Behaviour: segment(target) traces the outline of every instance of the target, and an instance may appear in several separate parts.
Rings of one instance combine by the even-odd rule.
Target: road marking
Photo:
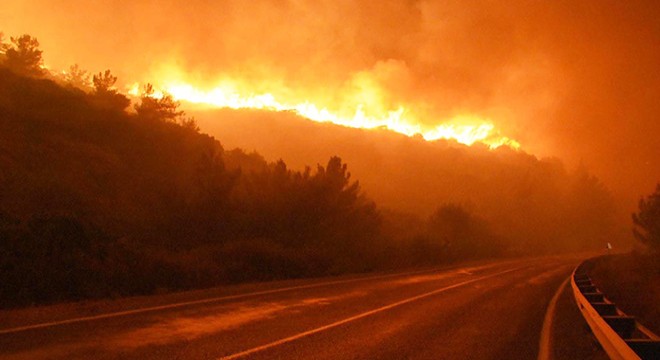
[[[360,319],[406,304],[425,298],[459,287],[482,280],[518,270],[527,266],[522,266],[511,269],[480,277],[465,281],[452,285],[437,289],[426,293],[409,298],[384,306],[326,325],[307,331],[285,338],[263,345],[259,346],[237,353],[219,358],[218,360],[231,360],[236,359],[259,352],[315,334]]]
[[[241,294],[231,295],[177,303],[136,309],[95,315],[63,320],[36,324],[4,329],[0,329],[0,335],[20,332],[30,330],[70,324],[124,316],[170,309],[194,305],[197,305],[256,296],[273,294],[290,291],[314,288],[347,283],[374,280],[425,273],[430,273],[442,270],[451,270],[451,268],[437,268],[428,270],[422,270],[400,273],[362,277],[344,280],[337,280],[320,283],[287,287]],[[498,265],[488,264],[480,268],[485,268]]]
[[[560,296],[570,279],[570,275],[559,287],[550,301],[546,311],[540,336],[539,345],[539,351],[538,360],[548,360],[552,359],[551,352],[551,333],[556,305]]]

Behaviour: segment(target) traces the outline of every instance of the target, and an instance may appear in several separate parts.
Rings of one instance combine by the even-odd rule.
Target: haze
[[[660,26],[657,21],[660,7],[656,1],[518,1],[505,3],[453,1],[255,1],[118,1],[107,2],[73,1],[5,1],[0,8],[0,22],[6,34],[30,33],[40,40],[49,66],[63,69],[76,62],[93,71],[111,68],[126,85],[137,80],[158,83],[158,77],[184,73],[187,79],[202,86],[214,80],[231,76],[271,90],[275,85],[282,93],[340,107],[367,82],[376,87],[377,98],[371,100],[389,109],[407,103],[421,115],[418,120],[436,125],[463,113],[491,118],[500,132],[519,141],[525,150],[540,156],[556,155],[574,165],[582,161],[593,170],[616,192],[626,197],[629,206],[642,194],[649,191],[660,176],[660,143],[652,135],[660,131],[657,119],[660,78],[656,65],[660,62]]]

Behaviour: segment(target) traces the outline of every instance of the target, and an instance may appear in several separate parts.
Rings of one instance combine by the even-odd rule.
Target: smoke
[[[491,119],[502,134],[518,140],[526,151],[543,156],[557,155],[575,165],[581,162],[592,169],[631,204],[636,197],[651,190],[660,177],[660,122],[658,118],[660,86],[660,46],[660,3],[653,1],[505,1],[304,1],[300,0],[228,1],[82,1],[9,0],[0,5],[0,29],[10,36],[29,32],[41,41],[47,65],[63,69],[76,62],[95,72],[109,68],[125,82],[157,82],[162,76],[183,76],[192,83],[211,86],[228,77],[243,79],[255,92],[275,91],[289,99],[350,107],[360,103],[373,108],[391,110],[403,106],[414,110],[418,122],[434,125],[458,115],[470,114]]]

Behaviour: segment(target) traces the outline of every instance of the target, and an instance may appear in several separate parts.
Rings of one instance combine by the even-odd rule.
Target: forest
[[[494,155],[480,156],[482,175],[502,183],[521,177],[524,185],[514,189],[497,186],[487,188],[493,198],[488,212],[451,196],[436,201],[427,216],[403,208],[380,206],[370,197],[338,153],[302,169],[290,168],[284,160],[269,162],[260,153],[224,148],[219,140],[201,131],[194,119],[185,114],[171,96],[156,97],[150,84],[134,99],[115,89],[116,79],[109,70],[92,75],[74,65],[65,75],[45,70],[37,39],[26,35],[6,41],[0,35],[0,283],[0,308],[93,298],[114,297],[208,287],[239,282],[321,276],[433,265],[473,259],[589,249],[597,246],[611,232],[615,210],[606,188],[585,170],[574,174],[563,171],[561,164],[541,161],[524,153],[503,150]],[[445,148],[445,158],[414,162],[420,171],[441,167],[465,149]],[[465,192],[456,182],[437,181],[445,194]],[[394,181],[403,193],[419,184]],[[566,241],[566,234],[575,233],[580,237],[580,241]],[[508,216],[495,217],[497,205]]]

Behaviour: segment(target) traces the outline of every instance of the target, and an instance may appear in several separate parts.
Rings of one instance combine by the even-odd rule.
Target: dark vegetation
[[[629,253],[606,255],[594,259],[590,274],[597,287],[626,314],[636,316],[641,323],[656,333],[660,333],[660,278],[660,184],[657,184],[655,192],[640,200],[637,212],[632,215],[633,225],[633,233],[644,247],[640,247]]]
[[[515,224],[496,224],[450,198],[438,203],[430,218],[379,208],[364,193],[340,158],[333,155],[326,164],[298,171],[289,169],[283,160],[270,163],[257,153],[224,149],[216,138],[200,133],[193,118],[187,118],[170,96],[157,97],[149,84],[131,108],[131,100],[113,87],[117,79],[108,70],[91,76],[75,65],[64,75],[55,75],[42,69],[37,40],[26,35],[12,40],[0,50],[0,284],[0,307],[98,297],[118,296],[211,286],[231,282],[323,275],[432,264],[543,250],[538,247],[522,247],[511,234],[520,227]],[[572,189],[580,201],[587,200],[592,204],[575,203],[575,209],[563,207],[559,217],[544,221],[589,222],[583,216],[599,202],[607,203],[607,196],[596,180],[586,174]],[[531,221],[545,213],[524,213],[529,209],[538,209],[536,202],[551,204],[557,199],[541,199],[535,187],[543,171],[529,173],[526,200],[536,206],[515,211]],[[606,207],[603,216],[595,226],[608,222]],[[507,204],[502,204],[503,211],[511,210]],[[546,234],[544,239],[560,239]]]
[[[431,142],[386,131],[347,128],[332,124],[312,122],[290,113],[222,109],[197,111],[195,117],[202,128],[219,137],[226,146],[256,149],[268,159],[284,158],[290,166],[300,168],[304,165],[337,153],[350,165],[351,171],[371,197],[382,208],[395,209],[399,214],[389,217],[398,222],[411,220],[411,216],[403,216],[401,212],[414,214],[419,218],[397,228],[420,229],[419,223],[435,212],[440,204],[457,204],[473,216],[487,223],[490,229],[500,236],[508,252],[517,254],[572,251],[603,248],[610,241],[617,249],[629,246],[632,241],[627,214],[619,209],[607,190],[583,165],[569,170],[556,158],[539,158],[521,151],[516,151],[503,147],[493,150],[478,144],[468,146],[443,140]]]
[[[596,286],[626,314],[637,317],[640,322],[655,333],[660,333],[660,283],[660,262],[657,256],[643,251],[637,251],[625,254],[614,254],[600,257],[594,260],[590,275]]]
[[[634,223],[633,233],[640,242],[648,247],[651,252],[660,255],[660,183],[656,185],[656,189],[654,193],[645,198],[640,199],[638,212],[632,215],[633,225]]]

